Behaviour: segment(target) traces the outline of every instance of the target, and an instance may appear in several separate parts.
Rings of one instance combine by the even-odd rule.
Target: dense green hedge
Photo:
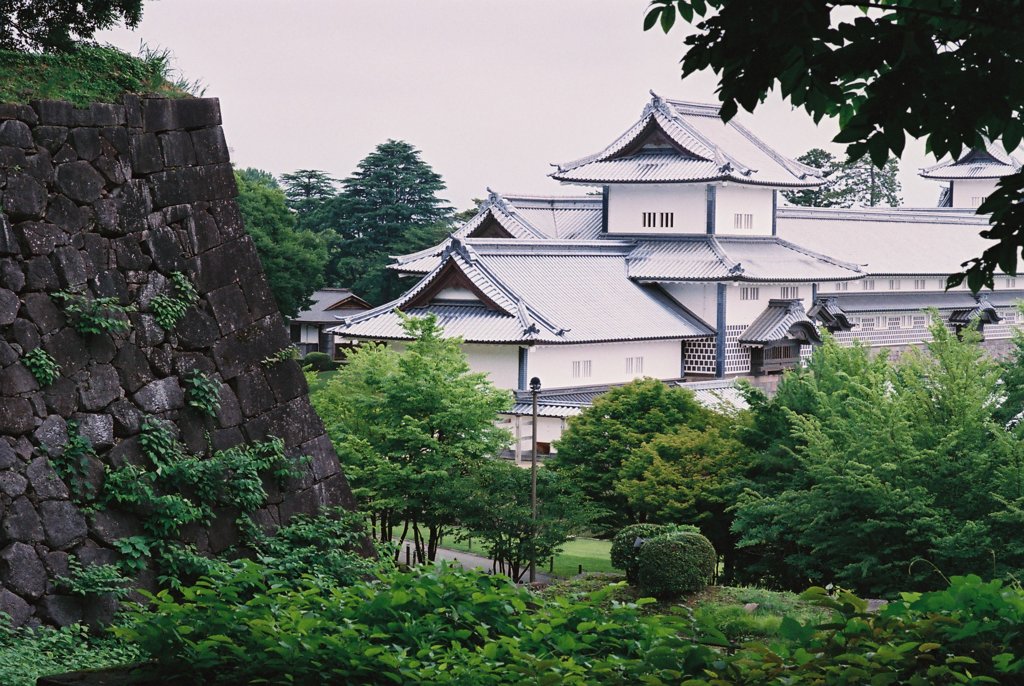
[[[310,352],[304,357],[302,362],[303,366],[307,366],[318,372],[330,371],[338,368],[338,364],[334,362],[327,353],[319,352]]]
[[[866,602],[848,593],[811,589],[804,596],[833,615],[818,627],[786,618],[781,625],[782,640],[728,647],[715,627],[699,625],[682,614],[644,615],[637,606],[606,602],[611,586],[585,602],[563,598],[541,598],[499,576],[432,566],[345,588],[328,588],[311,579],[298,584],[282,582],[254,563],[240,563],[233,575],[153,597],[149,610],[133,616],[134,624],[117,632],[159,660],[155,669],[165,680],[184,674],[197,683],[314,683],[551,684],[592,685],[644,683],[698,686],[757,685],[1024,683],[1024,590],[972,577],[955,577],[947,590],[905,595],[876,612],[868,612]]]
[[[637,581],[642,593],[661,599],[678,598],[684,594],[702,590],[712,581],[717,561],[716,552],[708,539],[697,533],[680,531],[657,536],[647,541],[640,547],[637,562]]]

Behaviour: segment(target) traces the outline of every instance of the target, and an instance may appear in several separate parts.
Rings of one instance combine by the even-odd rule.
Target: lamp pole
[[[536,550],[535,546],[537,511],[537,438],[538,416],[538,395],[541,388],[541,381],[537,376],[530,379],[530,389],[532,396],[532,440],[531,463],[531,513],[533,525],[533,532],[531,538],[531,554],[529,572],[529,581],[533,584],[536,580]]]

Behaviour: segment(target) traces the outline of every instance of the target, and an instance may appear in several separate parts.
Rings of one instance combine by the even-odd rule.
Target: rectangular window
[[[844,291],[848,291],[849,283],[847,282],[837,282],[833,285],[835,285],[835,291],[839,292]]]
[[[874,330],[876,325],[876,317],[862,317],[860,320],[860,329],[866,331],[870,330]]]
[[[626,375],[639,375],[643,374],[644,359],[641,355],[636,357],[626,357]]]
[[[572,378],[576,379],[585,378],[590,378],[592,370],[592,361],[590,360],[572,361]]]
[[[753,229],[753,214],[743,213],[734,213],[734,229]]]
[[[799,299],[799,287],[795,286],[783,286],[781,289],[781,299]]]
[[[659,215],[660,223],[660,227],[665,228],[672,228],[674,225],[674,213],[670,212],[661,212]]]
[[[742,287],[740,293],[740,299],[743,301],[754,301],[759,300],[759,287]]]
[[[1005,280],[1006,287],[1009,288],[1015,288],[1016,286],[1016,279],[1013,277],[1007,277]]]
[[[642,228],[656,228],[656,221],[657,213],[653,212],[642,212]]]
[[[862,290],[867,291],[875,291],[875,281],[870,279],[866,279],[861,282]]]
[[[889,290],[901,290],[901,279],[889,279]]]
[[[914,279],[914,290],[925,290],[927,286],[927,283],[925,279]]]
[[[927,324],[927,318],[922,315],[917,315],[912,317],[912,328],[921,329],[926,328]]]

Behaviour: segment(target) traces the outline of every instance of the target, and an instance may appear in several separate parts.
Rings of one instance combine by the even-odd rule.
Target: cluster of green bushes
[[[699,406],[688,392],[648,379],[611,390],[569,423],[550,467],[567,477],[609,513],[601,523],[607,531],[635,521],[660,523],[687,522],[697,525],[722,557],[720,580],[798,591],[811,585],[838,585],[874,597],[889,597],[905,588],[924,590],[941,587],[949,576],[979,573],[1011,580],[1024,572],[1024,545],[1019,534],[1024,508],[1024,424],[1016,419],[1024,409],[1024,337],[1017,336],[1015,353],[999,364],[982,351],[976,331],[954,335],[937,322],[926,350],[904,353],[897,361],[858,345],[843,347],[828,337],[803,368],[786,373],[772,397],[747,386],[748,409],[725,418]]]
[[[252,562],[237,562],[228,573],[172,593],[160,592],[115,630],[118,637],[153,659],[147,670],[169,683],[185,675],[195,683],[336,683],[561,684],[590,685],[641,683],[722,686],[730,684],[951,684],[1018,683],[1024,676],[1024,590],[974,577],[955,577],[944,590],[906,595],[873,613],[866,602],[847,592],[831,594],[818,587],[803,596],[823,609],[827,620],[807,623],[784,617],[776,640],[734,645],[716,628],[690,613],[647,614],[639,603],[604,602],[617,586],[607,586],[585,600],[564,596],[540,597],[500,577],[434,565],[340,588],[315,578],[284,582],[276,573]],[[110,653],[115,662],[131,653]]]

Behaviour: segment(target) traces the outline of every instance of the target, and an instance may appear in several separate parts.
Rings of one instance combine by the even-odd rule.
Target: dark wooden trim
[[[602,190],[602,222],[601,231],[604,235],[608,233],[609,214],[609,198],[610,190],[609,186],[605,185]]]
[[[726,302],[727,286],[723,283],[717,284],[716,341],[716,350],[715,377],[720,378],[724,377],[725,357],[726,331]]]
[[[717,187],[709,183],[706,187],[706,232],[709,236],[715,234],[716,228],[716,199]]]

